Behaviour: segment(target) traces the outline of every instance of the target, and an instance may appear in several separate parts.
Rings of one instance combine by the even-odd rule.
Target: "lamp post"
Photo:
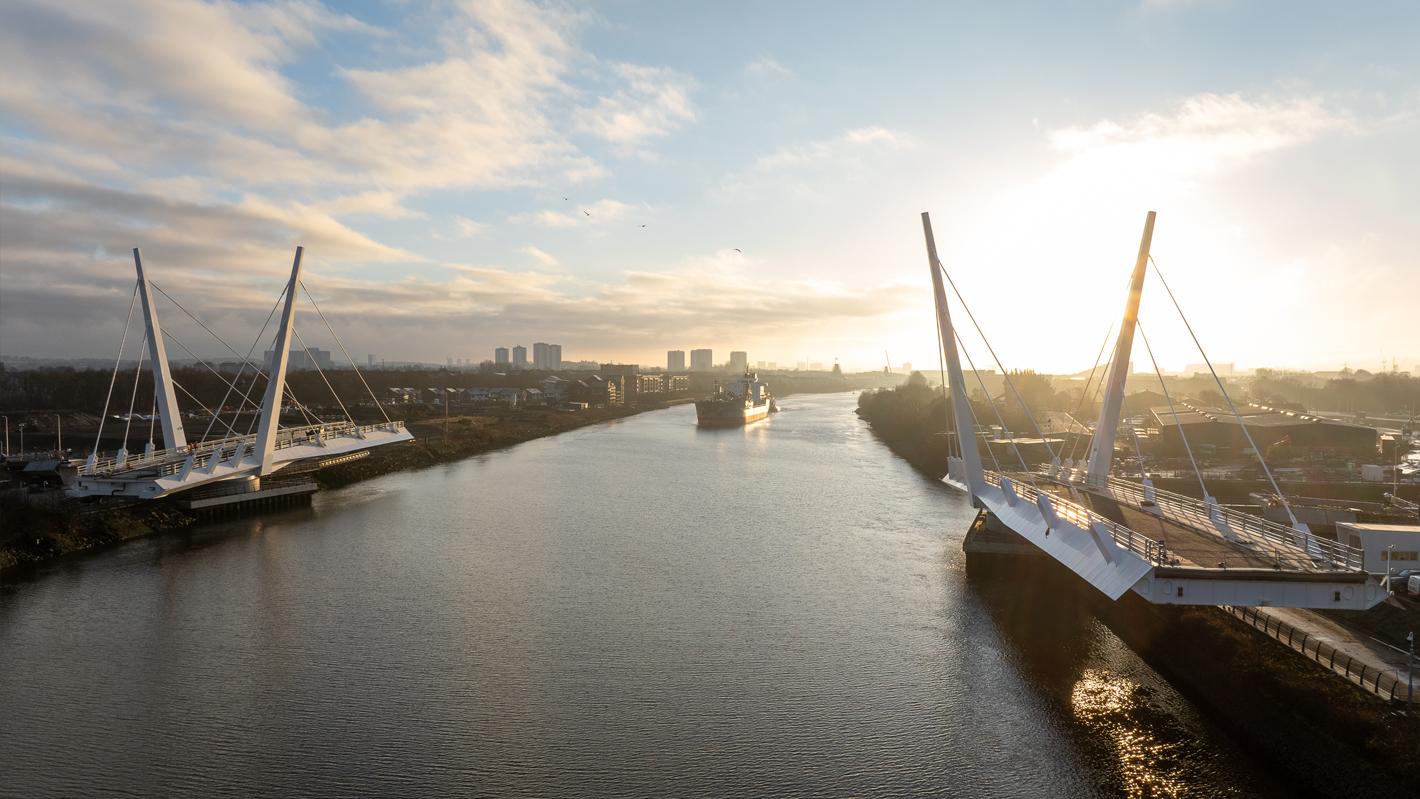
[[[1413,630],[1407,634],[1407,639],[1409,646],[1409,665],[1407,677],[1407,710],[1412,707],[1414,696],[1413,684],[1415,664],[1415,634]]]
[[[9,430],[8,415],[2,417],[4,422],[4,456],[8,457],[10,453],[9,440]]]

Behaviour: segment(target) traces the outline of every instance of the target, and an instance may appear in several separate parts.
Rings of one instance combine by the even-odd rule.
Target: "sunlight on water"
[[[1107,737],[1117,754],[1121,781],[1130,797],[1179,797],[1188,795],[1190,787],[1165,768],[1160,768],[1160,761],[1170,760],[1172,745],[1155,737],[1147,725],[1140,724],[1137,717],[1142,706],[1137,697],[1143,687],[1129,678],[1097,669],[1086,669],[1075,684],[1071,696],[1071,707],[1076,719]]]

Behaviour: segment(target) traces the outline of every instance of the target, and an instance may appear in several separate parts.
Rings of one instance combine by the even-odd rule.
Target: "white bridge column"
[[[984,471],[977,443],[974,415],[968,398],[953,326],[945,292],[929,214],[924,211],[921,215],[934,292],[934,298],[942,347],[946,360],[952,400],[953,413],[960,452],[965,470],[966,484],[974,498],[985,488]]]
[[[1102,486],[1107,482],[1121,413],[1126,380],[1128,375],[1132,345],[1149,254],[1156,212],[1148,211],[1136,263],[1132,275],[1124,315],[1104,392],[1100,416],[1094,432],[1089,454],[1086,481],[1089,485]]]
[[[284,391],[289,355],[289,349],[294,317],[294,308],[299,286],[299,279],[303,248],[298,246],[296,251],[272,358],[267,371],[268,384],[265,395],[254,450],[260,461],[259,477],[271,474],[274,460],[274,447]]]
[[[133,248],[133,254],[145,322],[151,368],[153,377],[156,405],[162,427],[165,449],[180,449],[187,446],[182,420],[177,404],[161,329],[157,316],[151,289],[145,277],[138,248]]]

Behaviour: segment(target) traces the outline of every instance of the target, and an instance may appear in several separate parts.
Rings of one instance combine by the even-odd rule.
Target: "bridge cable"
[[[1272,488],[1276,493],[1295,529],[1299,522],[1286,498],[1276,481],[1261,452],[1257,447],[1241,416],[1238,412],[1225,387],[1202,347],[1187,318],[1152,255],[1148,257],[1154,268],[1155,273],[1159,278],[1189,332],[1229,407],[1237,421],[1249,445],[1254,451]]]
[[[959,424],[954,425],[955,410],[949,398],[947,381],[944,364],[944,349],[941,335],[942,331],[939,314],[934,314],[934,319],[937,331],[937,346],[939,358],[939,375],[941,383],[944,408],[944,424],[948,434],[948,458],[952,458],[952,448],[953,440],[950,434],[955,428],[959,458],[961,444],[960,440],[961,432]]]
[[[295,335],[299,344],[308,353],[308,358],[336,401],[345,417],[354,427],[358,427],[358,425],[345,407],[338,394],[333,387],[316,360],[309,355],[310,349],[305,344],[298,330],[293,326],[292,331]]]
[[[175,379],[170,380],[174,386],[181,391],[190,399],[201,407],[209,414],[216,417],[216,414],[191,392]],[[228,430],[232,437],[238,437],[231,425],[223,422],[227,426]]]
[[[168,330],[163,330],[164,335],[195,360],[206,368],[221,381],[228,386],[229,391],[235,387],[234,382],[229,380],[217,370],[210,365],[207,361],[196,356],[184,343]],[[209,408],[202,401],[196,400],[213,418],[209,424],[208,431],[220,417],[220,411],[222,404],[218,403],[216,412]],[[232,435],[236,435],[234,428],[231,424],[224,423]],[[204,432],[203,440],[205,441],[206,435]]]
[[[937,266],[943,273],[973,324],[996,364],[1001,370],[1006,383],[1015,397],[1033,428],[1044,444],[1052,460],[1057,456],[1054,450],[1036,422],[1029,408],[1018,391],[1002,363],[968,305],[944,266],[938,261]]]
[[[128,441],[134,407],[146,349],[143,345],[147,343],[148,337],[146,329],[140,345],[140,353],[135,372],[135,376],[125,426],[122,449],[128,451]]]
[[[1170,412],[1179,430],[1179,434],[1200,485],[1203,500],[1206,501],[1209,495],[1200,470],[1188,440],[1183,426],[1156,360],[1140,320],[1136,319],[1136,325],[1158,378],[1165,397],[1169,404]]]
[[[1029,480],[1035,485],[1033,474],[1016,444],[1014,434],[1001,416],[1000,411],[985,384],[980,372],[975,366],[968,349],[963,345],[959,345],[960,352],[966,357],[969,366],[976,377],[987,400],[988,405],[992,410],[1001,426],[1002,430],[1009,436],[1008,440],[1012,449],[1016,454]],[[1006,475],[989,444],[987,449],[999,474]],[[972,434],[975,435],[975,426],[973,425]]]
[[[242,357],[229,343],[204,323],[172,296],[155,283],[150,281],[150,285],[161,293],[185,314],[200,326],[221,344],[230,352],[238,357]],[[301,404],[294,392],[290,392],[294,403],[300,408]],[[279,305],[281,298],[285,296],[285,288],[277,298],[277,305]],[[258,367],[254,367],[258,374],[265,377],[265,372]],[[250,362],[250,351],[248,356],[242,360],[244,364]],[[273,306],[272,314],[274,314],[275,306]],[[267,320],[269,325],[270,315]],[[265,331],[265,324],[262,330]],[[257,338],[260,339],[260,332]],[[253,388],[256,382],[253,381]],[[290,391],[289,386],[286,390]]]
[[[260,342],[276,311],[284,294],[284,289],[273,305],[262,327],[253,341],[247,355],[243,358],[237,375],[233,378],[231,386],[218,405],[219,410],[225,406],[233,388],[239,383],[246,369],[250,364],[256,372],[260,370],[249,361],[256,347]],[[238,421],[243,407],[249,402],[259,410],[260,406],[253,401],[249,401],[249,395],[256,382],[254,377],[246,392],[243,393],[236,412],[234,421]],[[215,419],[209,421],[201,440],[205,441],[216,421]]]
[[[99,419],[98,431],[92,453],[96,459],[97,454],[107,413],[116,381],[117,375],[130,326],[138,290],[138,284],[135,279],[133,292],[131,296],[127,317],[114,367],[111,375],[111,379],[103,409]]]
[[[1089,428],[1079,421],[1078,417],[1084,407],[1087,400],[1092,400],[1090,393],[1090,388],[1100,364],[1104,349],[1108,344],[1114,329],[1111,321],[1098,352],[1093,366],[1088,376],[1072,418],[1088,431]],[[1082,436],[1078,434],[1072,443],[1068,458],[1072,463]],[[1099,392],[1099,388],[1103,383],[1103,375],[1101,381],[1096,387],[1096,396]],[[1117,341],[1115,347],[1111,351],[1111,361],[1117,348]]]
[[[308,299],[327,328],[332,337],[350,362],[357,376],[361,381],[387,423],[391,422],[375,394],[364,377],[355,361],[317,304],[312,294],[302,281],[299,280],[301,289],[305,292]]]

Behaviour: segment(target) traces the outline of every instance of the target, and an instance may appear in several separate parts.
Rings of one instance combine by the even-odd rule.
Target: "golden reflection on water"
[[[1086,669],[1072,688],[1071,705],[1074,716],[1112,742],[1117,757],[1121,781],[1128,797],[1176,797],[1185,795],[1187,787],[1182,781],[1158,768],[1159,760],[1168,760],[1173,744],[1159,740],[1140,724],[1135,714],[1141,705],[1135,696],[1140,685],[1125,677],[1096,669]]]

